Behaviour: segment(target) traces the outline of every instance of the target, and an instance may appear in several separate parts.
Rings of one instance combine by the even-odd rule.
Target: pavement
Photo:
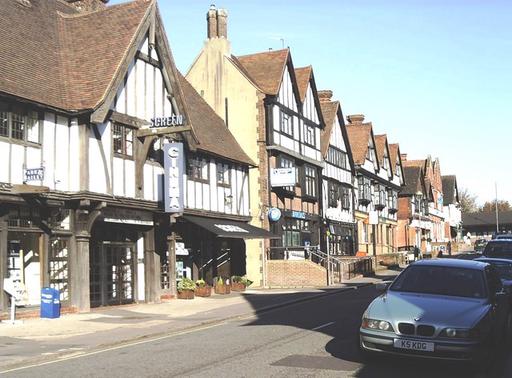
[[[19,324],[0,323],[0,373],[6,369],[25,364],[39,362],[52,358],[59,358],[121,344],[184,331],[224,322],[253,314],[257,314],[277,308],[311,300],[345,291],[359,288],[392,278],[398,274],[398,270],[384,270],[377,273],[375,277],[362,277],[351,280],[346,283],[327,287],[287,289],[250,289],[243,293],[233,293],[225,296],[217,295],[207,298],[197,297],[193,300],[173,300],[167,303],[153,304],[136,304],[95,309],[89,313],[73,314],[66,314],[57,319],[26,319]]]

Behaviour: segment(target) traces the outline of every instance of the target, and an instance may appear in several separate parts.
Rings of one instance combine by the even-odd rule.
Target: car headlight
[[[383,320],[371,319],[364,317],[363,316],[362,323],[362,328],[365,329],[378,330],[383,331],[394,332],[393,328],[389,322]]]
[[[478,338],[479,336],[479,330],[475,328],[473,329],[464,329],[450,328],[446,328],[441,331],[440,335],[441,337],[454,338]]]

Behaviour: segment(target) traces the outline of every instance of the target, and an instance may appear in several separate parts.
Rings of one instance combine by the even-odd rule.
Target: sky
[[[398,142],[402,153],[407,153],[409,159],[422,159],[428,155],[439,158],[442,175],[456,174],[459,188],[466,188],[482,204],[495,198],[495,182],[498,190],[498,198],[512,202],[512,171],[509,166],[512,155],[512,20],[512,1],[506,0],[290,0],[159,0],[159,7],[177,67],[185,74],[206,40],[206,14],[212,2],[228,11],[228,35],[234,55],[242,55],[286,47],[290,47],[294,67],[312,65],[318,89],[331,89],[334,93],[333,99],[341,101],[344,115],[362,113],[372,123],[376,134],[387,134],[390,143]],[[117,4],[126,0],[111,0],[109,4]]]

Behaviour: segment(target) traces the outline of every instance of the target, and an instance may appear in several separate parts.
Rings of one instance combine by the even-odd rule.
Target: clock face
[[[269,211],[269,219],[274,222],[278,221],[281,217],[281,211],[277,208],[271,208]]]

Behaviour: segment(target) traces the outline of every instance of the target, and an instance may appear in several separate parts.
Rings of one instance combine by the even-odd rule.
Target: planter
[[[226,285],[224,284],[222,285],[216,285],[214,288],[215,295],[216,294],[230,294],[231,290],[230,285]]]
[[[201,287],[197,287],[194,292],[196,296],[201,297],[210,297],[211,295],[211,291],[212,287],[210,286],[205,286]]]
[[[231,289],[234,291],[238,292],[242,292],[246,290],[246,286],[243,283],[239,282],[232,282],[231,285]]]
[[[180,299],[194,299],[194,290],[184,290],[182,291],[178,291],[177,294],[177,298]]]

